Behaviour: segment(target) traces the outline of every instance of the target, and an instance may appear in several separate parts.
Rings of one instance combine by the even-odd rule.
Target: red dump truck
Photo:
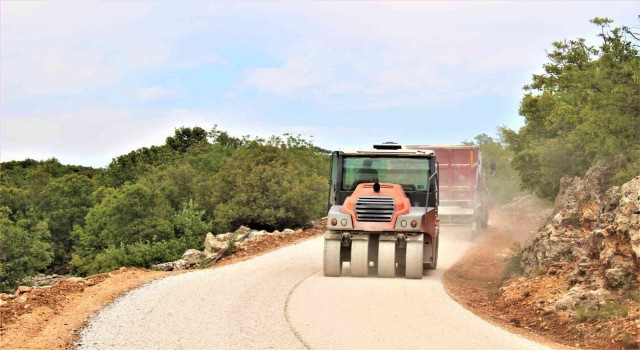
[[[439,199],[438,216],[442,225],[470,225],[474,234],[479,233],[480,229],[486,227],[489,219],[488,200],[488,191],[485,184],[485,175],[482,165],[482,157],[479,146],[415,145],[405,147],[406,149],[423,150],[434,150],[439,168]]]

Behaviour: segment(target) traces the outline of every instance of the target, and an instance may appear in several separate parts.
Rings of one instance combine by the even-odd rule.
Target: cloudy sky
[[[289,132],[309,137],[325,148],[357,147],[390,140],[413,144],[456,143],[482,132],[493,134],[498,124],[518,128],[523,122],[517,111],[523,87],[546,61],[545,50],[557,39],[595,36],[599,30],[587,21],[595,16],[612,18],[619,25],[638,26],[639,1],[613,2],[429,2],[249,2],[163,1],[71,2],[1,1],[0,6],[0,160],[55,157],[64,163],[105,166],[116,156],[140,147],[163,143],[176,127],[198,125],[208,130],[215,125],[236,135],[267,135]]]

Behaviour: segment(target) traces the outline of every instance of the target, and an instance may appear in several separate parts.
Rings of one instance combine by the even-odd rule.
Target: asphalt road
[[[318,238],[278,250],[253,259],[216,269],[196,271],[159,280],[132,291],[98,314],[81,334],[79,349],[386,349],[544,349],[548,348],[480,319],[452,300],[442,286],[442,275],[471,245],[465,240],[446,238],[457,233],[442,229],[438,270],[426,272],[422,280],[341,277],[329,278],[322,276],[322,239]]]

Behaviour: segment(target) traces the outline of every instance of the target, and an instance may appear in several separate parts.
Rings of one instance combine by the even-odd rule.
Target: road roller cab
[[[367,276],[371,273],[377,273],[381,277],[393,277],[404,274],[408,278],[422,278],[424,269],[436,269],[439,231],[437,219],[438,197],[438,168],[434,152],[427,150],[407,150],[395,143],[385,143],[368,150],[341,150],[332,153],[327,227],[324,251],[324,276],[340,276],[345,262],[349,262],[351,276]]]

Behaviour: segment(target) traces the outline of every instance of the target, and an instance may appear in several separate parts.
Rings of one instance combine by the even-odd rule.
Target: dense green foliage
[[[0,290],[9,290],[25,277],[39,271],[62,272],[69,271],[83,275],[112,270],[121,266],[149,266],[155,263],[177,259],[188,248],[202,249],[204,234],[209,231],[224,232],[242,225],[271,229],[300,226],[323,214],[328,166],[328,156],[308,141],[289,135],[264,139],[237,138],[215,128],[211,132],[196,128],[177,128],[164,145],[142,148],[115,158],[105,170],[63,165],[54,159],[41,162],[30,160],[2,163],[0,183]]]
[[[49,232],[45,222],[40,222],[34,223],[22,218],[15,223],[10,219],[11,211],[8,207],[0,207],[0,290],[5,291],[15,287],[15,282],[20,280],[34,273],[39,270],[47,267],[52,260],[52,254],[50,249],[49,238]]]
[[[552,198],[557,194],[560,178],[565,175],[580,176],[596,161],[622,154],[627,160],[626,166],[620,168],[616,180],[620,183],[638,174],[640,167],[640,58],[638,54],[638,36],[627,27],[609,28],[611,20],[597,18],[591,21],[602,28],[599,38],[599,47],[589,46],[586,39],[553,42],[553,51],[548,54],[550,62],[544,65],[544,73],[533,75],[533,82],[525,87],[526,93],[520,104],[520,113],[525,119],[525,125],[518,132],[503,128],[504,137],[514,155],[512,164],[518,172],[524,188],[531,190],[541,197]]]

